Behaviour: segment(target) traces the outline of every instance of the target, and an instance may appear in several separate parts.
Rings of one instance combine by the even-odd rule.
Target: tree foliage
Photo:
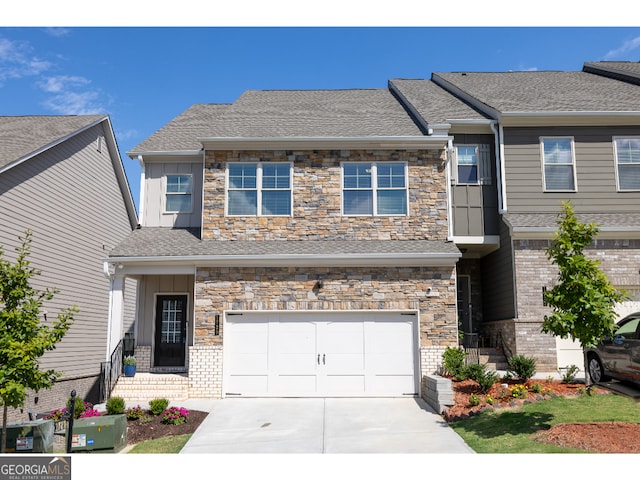
[[[32,237],[31,231],[27,230],[24,237],[19,237],[21,244],[15,249],[17,256],[14,263],[6,259],[4,250],[0,245],[0,403],[3,407],[3,415],[1,452],[6,451],[6,424],[8,407],[19,408],[23,407],[30,389],[34,391],[51,388],[61,373],[51,370],[40,370],[40,359],[46,351],[54,350],[56,345],[65,335],[73,323],[73,316],[79,310],[74,306],[61,310],[51,326],[41,323],[41,310],[45,301],[51,300],[58,291],[50,288],[40,291],[30,285],[31,278],[42,273],[31,266],[29,259]]]
[[[547,256],[559,268],[558,281],[553,288],[544,292],[544,300],[552,310],[549,315],[545,315],[542,327],[543,333],[549,333],[565,338],[569,337],[579,342],[583,348],[595,345],[605,336],[612,334],[616,320],[615,305],[626,298],[626,293],[615,288],[600,269],[600,261],[584,255],[584,249],[593,242],[598,233],[598,227],[593,223],[586,224],[578,221],[571,202],[562,202],[562,211],[558,220],[558,229],[551,245],[547,250]]]

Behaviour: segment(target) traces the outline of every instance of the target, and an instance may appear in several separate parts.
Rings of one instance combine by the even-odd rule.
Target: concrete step
[[[125,402],[129,403],[136,402],[147,402],[150,400],[158,398],[165,398],[171,401],[188,399],[189,380],[187,374],[136,373],[135,377],[129,377],[121,376],[118,380],[111,396],[118,396],[124,398]]]

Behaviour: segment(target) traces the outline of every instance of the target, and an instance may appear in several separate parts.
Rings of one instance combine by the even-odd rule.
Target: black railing
[[[479,356],[478,345],[479,337],[478,333],[464,332],[462,341],[462,345],[466,354],[465,358],[467,364],[479,364]]]
[[[99,393],[100,399],[99,403],[103,403],[108,400],[117,381],[123,370],[124,345],[124,341],[120,339],[120,341],[115,349],[112,353],[109,362],[102,362],[101,367],[100,391]]]

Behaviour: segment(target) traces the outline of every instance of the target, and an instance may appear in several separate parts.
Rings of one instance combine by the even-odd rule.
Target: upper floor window
[[[165,194],[165,212],[170,213],[190,212],[192,209],[192,175],[188,174],[172,174],[170,175],[166,175]]]
[[[541,144],[543,160],[543,174],[545,191],[576,191],[573,145],[573,139],[569,137],[542,137]]]
[[[491,184],[490,149],[489,145],[481,144],[479,145],[456,145],[456,184],[470,184],[474,185],[481,184]]]
[[[348,215],[407,215],[407,168],[406,163],[397,162],[395,163],[346,163],[342,164],[343,174],[343,214]]]
[[[279,215],[284,216],[291,215],[291,164],[287,163],[229,163],[228,168],[227,215],[244,216],[274,216]]]
[[[618,187],[621,190],[640,190],[640,138],[614,138],[614,148],[617,167]]]

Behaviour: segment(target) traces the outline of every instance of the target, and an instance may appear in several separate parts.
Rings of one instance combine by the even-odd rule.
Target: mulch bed
[[[155,439],[167,436],[190,434],[194,433],[207,416],[208,412],[194,410],[190,410],[187,422],[177,425],[161,423],[162,415],[157,416],[147,415],[141,419],[127,421],[127,444],[131,445],[139,443],[143,441]]]

